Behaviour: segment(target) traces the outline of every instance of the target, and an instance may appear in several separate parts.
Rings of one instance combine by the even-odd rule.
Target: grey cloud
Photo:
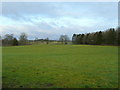
[[[5,16],[12,17],[13,19],[16,18],[14,19],[18,18],[22,18],[20,17],[21,13],[23,15],[29,14],[27,15],[31,14],[34,15],[35,14],[39,14],[43,16],[47,16],[50,17],[48,16],[52,17],[56,16],[57,12],[57,8],[54,4],[50,3],[44,3],[40,2],[42,3],[39,3],[35,2],[37,3],[29,2],[6,2],[2,4],[2,14]]]
[[[117,9],[117,3],[109,2],[104,3],[106,2],[97,3],[99,2],[94,3],[96,2],[89,3],[87,2],[88,3],[83,2],[77,3],[46,3],[40,2],[35,3],[27,2],[28,3],[22,2],[16,2],[12,3],[14,2],[9,3],[7,2],[8,3],[3,3],[2,7],[3,11],[3,15],[11,18],[16,20],[20,20],[29,22],[33,22],[30,17],[25,17],[25,15],[36,15],[36,14],[42,17],[45,17],[56,18],[56,19],[60,17],[67,16],[77,18],[84,18],[82,17],[92,18],[96,19],[102,17],[107,21],[111,20],[111,21],[115,22],[115,19],[117,22],[117,13],[116,15]],[[37,16],[36,17],[37,19]]]
[[[11,3],[5,2],[2,6],[2,15],[10,18],[15,20],[13,21],[27,22],[31,22],[32,24],[33,25],[29,25],[15,26],[5,26],[4,29],[3,33],[11,32],[17,36],[19,33],[24,32],[28,33],[29,37],[32,38],[36,37],[40,38],[44,38],[48,37],[52,39],[58,39],[58,37],[62,34],[66,34],[70,36],[71,37],[73,33],[81,33],[92,32],[98,30],[104,30],[108,28],[113,27],[117,25],[117,2],[115,3],[111,2],[97,3],[99,2],[93,3],[95,2],[87,3],[89,2],[83,3],[85,2],[75,3],[46,3],[40,2],[34,3],[26,2],[28,3],[18,2],[9,2]],[[92,21],[91,24],[92,28],[84,25],[79,24],[76,22],[72,21],[73,17],[74,19],[78,19],[80,20],[84,18],[96,20],[95,23],[95,25],[92,25]],[[100,20],[97,18],[101,18],[103,19],[102,22],[98,22],[96,26],[96,24],[97,20]],[[59,21],[60,22],[62,22],[69,26],[67,27],[63,26],[65,25],[60,25]],[[64,17],[68,17],[69,20],[65,20],[63,19],[60,21],[59,20]],[[48,22],[45,20],[43,20],[48,18],[51,18],[52,21]],[[38,20],[38,22],[34,21],[33,18],[28,16],[30,15],[34,16],[34,19]],[[77,25],[73,25],[74,22]],[[40,17],[42,18],[39,18]]]
[[[81,17],[81,18],[84,17],[95,17],[97,18],[102,17],[110,19],[114,19],[114,17],[117,17],[117,2],[78,2],[80,3],[76,2],[72,3],[73,2],[62,3],[58,2],[60,3],[44,2],[4,2],[2,6],[2,12],[3,16],[5,16],[9,17],[13,19],[18,19],[27,20],[29,19],[26,19],[27,17],[25,19],[24,15],[36,15],[36,14],[41,16],[46,17],[54,18],[66,16],[78,18]]]

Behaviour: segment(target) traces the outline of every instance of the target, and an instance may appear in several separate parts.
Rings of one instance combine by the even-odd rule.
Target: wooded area
[[[105,31],[93,32],[93,33],[79,34],[73,34],[72,40],[73,44],[83,44],[98,45],[120,45],[120,37],[119,39],[120,33],[120,27],[116,28],[118,29],[111,28]]]
[[[120,33],[120,27],[116,28],[118,29],[111,28],[105,31],[101,31],[89,33],[83,34],[73,34],[72,38],[72,44],[81,44],[96,45],[120,45],[120,37],[119,39]],[[41,39],[35,38],[35,40],[28,40],[28,37],[26,33],[21,33],[20,37],[19,35],[19,40],[17,40],[16,36],[15,38],[13,34],[6,34],[3,39],[0,35],[0,37],[2,41],[2,45],[5,46],[14,46],[23,45],[27,45],[31,44],[28,42],[45,42],[46,44],[50,44],[48,43],[53,41],[57,42],[61,42],[61,44],[68,44],[68,42],[71,42],[71,41],[67,35],[61,35],[59,38],[59,40],[49,40],[48,36],[46,39]]]

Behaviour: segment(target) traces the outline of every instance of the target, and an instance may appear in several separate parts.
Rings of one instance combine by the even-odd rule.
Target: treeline
[[[111,28],[105,31],[100,31],[91,33],[81,34],[73,34],[72,39],[72,43],[75,44],[81,44],[96,45],[120,45],[120,37],[119,39],[120,33],[120,27],[116,28],[118,29]],[[23,33],[22,32],[18,39],[16,37],[15,38],[13,34],[7,34],[2,37],[0,35],[0,42],[2,42],[2,45],[5,46],[12,46],[25,45],[34,44],[36,41],[36,43],[40,43],[44,42],[42,43],[46,42],[44,43],[49,44],[49,42],[59,42],[57,43],[61,42],[61,44],[69,44],[69,42],[71,42],[68,36],[66,35],[61,35],[59,38],[59,40],[49,40],[48,36],[46,39],[41,39],[35,38],[35,40],[28,40],[27,38],[27,34]]]
[[[120,38],[117,36],[120,36],[120,27],[116,28],[118,29],[111,28],[105,31],[93,32],[93,33],[79,34],[73,34],[72,41],[73,44],[82,44],[97,45],[120,45]]]
[[[67,44],[68,44],[69,40],[69,37],[66,35],[61,35],[59,39],[60,40],[49,40],[49,38],[48,37],[44,39],[38,39],[36,36],[35,40],[29,40],[27,39],[28,37],[26,33],[21,33],[21,34],[17,40],[16,36],[15,38],[13,34],[7,34],[1,37],[0,35],[0,42],[2,42],[2,44],[0,44],[1,47],[1,45],[4,46],[12,46],[25,45],[38,44],[38,43],[41,44],[46,44],[44,43],[48,44],[53,42],[57,42],[59,45],[60,43],[59,42],[61,42],[61,44]]]
[[[2,42],[2,46],[13,46],[24,45],[28,44],[28,42],[27,35],[25,33],[21,33],[20,38],[19,36],[19,40],[17,40],[16,36],[15,38],[13,34],[6,34],[3,39],[1,37]]]
[[[49,44],[49,42],[57,42],[59,45],[60,43],[59,42],[61,42],[61,44],[67,44],[68,44],[68,43],[70,40],[68,36],[69,35],[60,35],[59,40],[49,40],[48,36],[46,39],[42,39],[34,38],[36,39],[32,41],[35,42],[43,42],[41,43],[46,42],[46,44]]]

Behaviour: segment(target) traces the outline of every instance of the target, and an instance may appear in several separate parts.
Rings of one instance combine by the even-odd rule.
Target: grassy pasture
[[[3,77],[2,75],[3,81],[3,88],[54,88],[114,88],[118,87],[118,54],[117,47],[113,46],[102,46],[82,45],[31,45],[27,46],[21,46],[7,47],[3,47]]]

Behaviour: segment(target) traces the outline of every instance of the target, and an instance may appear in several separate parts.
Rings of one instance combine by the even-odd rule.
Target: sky
[[[61,34],[62,35],[68,35],[71,40],[73,34],[79,34],[106,30],[110,28],[117,28],[118,24],[118,3],[116,2],[3,2],[2,5],[2,13],[0,16],[0,34],[4,35],[7,34],[14,34],[15,37],[19,38],[20,34],[23,32],[24,32],[28,35],[28,39],[33,39],[33,41],[36,37],[38,38],[42,38],[44,39],[48,37],[50,39],[54,40],[58,40]]]

